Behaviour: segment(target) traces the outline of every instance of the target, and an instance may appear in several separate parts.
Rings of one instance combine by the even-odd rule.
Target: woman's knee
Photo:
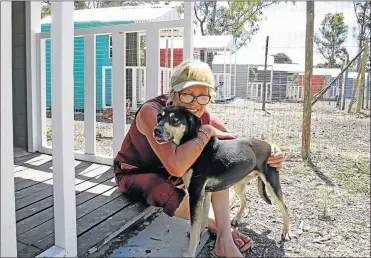
[[[179,206],[183,199],[185,195],[184,191],[175,187],[165,176],[159,174],[153,173],[149,173],[147,174],[125,175],[120,178],[116,178],[116,183],[118,187],[123,193],[137,197],[141,197],[145,199],[148,205],[159,207],[162,207],[165,213],[170,216],[173,216],[175,211]]]

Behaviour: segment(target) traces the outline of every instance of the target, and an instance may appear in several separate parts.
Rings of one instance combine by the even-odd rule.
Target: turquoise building
[[[147,5],[145,6],[139,6],[103,8],[94,9],[76,10],[74,13],[74,28],[79,29],[90,28],[113,25],[149,22],[179,19],[179,15],[175,6],[159,5]],[[96,35],[96,104],[97,110],[102,110],[103,108],[111,106],[111,97],[112,87],[111,83],[112,69],[112,39],[111,34],[106,34]],[[83,111],[84,107],[84,36],[76,36],[74,39],[74,107],[75,111]],[[51,39],[47,39],[45,43],[46,75],[46,105],[47,109],[51,109]],[[137,46],[137,33],[128,33],[126,38],[130,37],[126,48],[134,53]],[[41,23],[41,32],[50,32],[51,26],[51,17],[49,16],[42,19]],[[127,80],[127,95],[130,96],[131,92],[131,82]],[[135,57],[135,61],[126,65],[137,66]],[[132,78],[130,75],[126,78]],[[127,61],[130,62],[130,57]]]

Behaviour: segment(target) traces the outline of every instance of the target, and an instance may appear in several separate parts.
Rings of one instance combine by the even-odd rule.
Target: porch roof
[[[180,19],[180,15],[178,14],[176,6],[162,5],[146,5],[142,6],[130,6],[116,7],[100,8],[90,9],[74,10],[74,22],[117,22],[129,22],[138,23],[159,21],[174,20]],[[51,24],[51,16],[47,16],[41,20],[41,24]]]

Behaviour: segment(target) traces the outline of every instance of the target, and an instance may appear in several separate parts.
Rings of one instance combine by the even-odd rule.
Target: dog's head
[[[158,143],[162,143],[173,142],[178,145],[193,138],[197,136],[198,130],[201,126],[201,122],[200,119],[184,107],[176,106],[170,106],[162,109],[157,116],[157,125],[154,130],[153,135]]]

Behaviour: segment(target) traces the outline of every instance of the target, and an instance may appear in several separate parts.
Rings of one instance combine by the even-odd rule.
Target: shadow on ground
[[[258,234],[256,231],[246,228],[247,224],[242,222],[239,227],[239,231],[244,234],[252,238],[254,242],[253,247],[249,250],[244,253],[244,257],[285,257],[284,242],[276,241],[268,237],[272,230],[268,229]],[[215,235],[212,235],[209,242],[205,246],[198,257],[214,257],[210,254],[214,248],[215,242]]]

